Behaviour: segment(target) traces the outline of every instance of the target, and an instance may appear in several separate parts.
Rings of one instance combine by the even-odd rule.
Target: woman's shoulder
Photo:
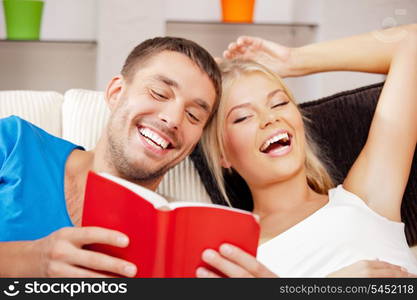
[[[394,221],[381,215],[368,206],[364,200],[354,193],[345,188],[342,184],[340,184],[333,188],[328,191],[329,199],[329,204],[333,207],[356,208],[365,215],[367,215],[370,217],[374,217],[385,222],[386,221],[396,224],[402,224],[404,223]]]
[[[343,184],[340,184],[335,187],[329,190],[328,193],[329,198],[329,202],[338,203],[346,203],[344,202],[351,204],[359,204],[367,206],[365,201],[357,195],[344,187]]]

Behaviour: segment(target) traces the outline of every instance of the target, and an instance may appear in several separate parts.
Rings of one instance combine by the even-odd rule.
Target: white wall
[[[98,27],[97,40],[98,46],[97,69],[97,82],[96,86],[98,90],[104,89],[110,79],[115,75],[119,73],[125,59],[134,46],[146,39],[157,36],[161,36],[165,34],[165,16],[163,0],[101,0],[98,4],[99,9],[98,16]]]
[[[322,41],[340,38],[352,35],[380,29],[392,26],[407,24],[417,22],[417,1],[413,0],[352,0],[348,1],[338,0],[321,0],[322,4],[321,11],[318,35],[318,40]],[[380,75],[355,73],[351,72],[333,72],[331,73],[316,75],[319,79],[318,82],[321,95],[328,95],[340,91],[382,81],[384,80],[384,76]]]

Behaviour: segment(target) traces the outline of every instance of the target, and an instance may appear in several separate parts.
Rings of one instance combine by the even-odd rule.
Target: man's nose
[[[184,116],[184,105],[178,101],[173,101],[169,103],[165,103],[164,109],[160,112],[159,116],[160,120],[164,122],[168,128],[175,130],[178,130],[183,120]]]

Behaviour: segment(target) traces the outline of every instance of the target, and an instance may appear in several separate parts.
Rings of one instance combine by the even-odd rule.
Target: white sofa
[[[31,122],[52,134],[60,137],[82,146],[87,150],[92,149],[96,143],[106,123],[109,113],[104,101],[102,92],[78,89],[70,89],[63,95],[53,91],[0,91],[0,118],[15,114]],[[172,201],[189,201],[210,203],[209,197],[191,160],[188,158],[167,173],[157,191]],[[417,246],[412,248],[417,257]]]
[[[0,91],[0,118],[12,115],[16,115],[31,122],[52,134],[82,146],[87,150],[92,149],[98,140],[109,116],[109,112],[104,100],[102,92],[78,89],[71,89],[62,94],[52,91]],[[157,191],[173,201],[211,202],[197,172],[191,160],[188,158],[167,173]]]

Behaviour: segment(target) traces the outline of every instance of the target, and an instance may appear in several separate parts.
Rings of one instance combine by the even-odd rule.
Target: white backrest
[[[53,91],[28,91],[21,90],[17,91],[0,91],[0,118],[6,117],[12,115],[18,116],[42,128],[53,135],[60,137],[62,133],[61,130],[61,111],[63,100],[63,95]]]
[[[66,92],[64,96],[64,101],[62,109],[63,118],[63,138],[84,147],[88,150],[93,149],[101,135],[109,116],[109,111],[103,98],[103,93],[95,91],[76,89],[71,89]],[[210,202],[209,198],[191,159],[187,157],[186,159],[168,172],[164,177],[157,191],[171,200],[175,201]]]
[[[87,150],[94,148],[110,115],[109,110],[105,103],[102,92],[79,89],[69,89],[64,95],[64,102],[62,108],[62,126],[63,124],[62,137],[65,139],[83,147]]]

